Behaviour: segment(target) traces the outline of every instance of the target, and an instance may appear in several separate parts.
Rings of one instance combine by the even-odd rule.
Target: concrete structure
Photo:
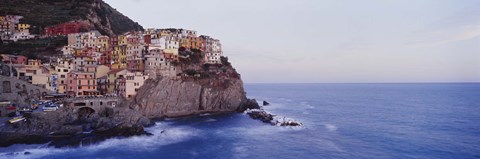
[[[81,108],[85,108],[86,107],[94,109],[97,112],[101,112],[105,107],[109,107],[118,106],[122,99],[117,97],[99,97],[95,98],[68,98],[64,100],[68,103],[71,103],[71,106],[75,108],[74,112],[75,111]]]

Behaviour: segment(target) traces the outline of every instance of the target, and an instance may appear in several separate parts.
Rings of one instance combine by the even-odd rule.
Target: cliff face
[[[247,100],[243,86],[243,82],[239,79],[214,79],[207,81],[211,83],[204,83],[197,81],[193,81],[175,80],[167,78],[148,81],[139,91],[137,95],[129,104],[131,108],[138,111],[148,118],[177,117],[207,113],[214,113],[233,112],[239,110],[244,102]],[[222,87],[214,87],[211,85],[222,85]]]
[[[80,21],[87,22],[97,30],[107,35],[120,34],[129,31],[136,31],[143,30],[143,27],[119,12],[106,3],[101,0],[23,0],[19,1],[15,0],[0,0],[0,15],[10,14],[15,15],[20,15],[25,16],[21,23],[27,23],[32,25],[31,32],[35,34],[40,34],[45,27],[71,21]]]

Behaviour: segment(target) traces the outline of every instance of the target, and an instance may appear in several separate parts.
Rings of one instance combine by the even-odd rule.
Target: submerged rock
[[[263,101],[263,106],[267,106],[271,104],[270,103],[266,101]]]
[[[259,120],[265,123],[270,123],[271,125],[282,126],[302,126],[303,124],[295,120],[284,117],[280,117],[276,115],[265,111],[261,109],[249,109],[251,110],[247,110],[246,112],[251,118]]]
[[[276,116],[265,111],[258,109],[254,109],[252,110],[247,111],[247,113],[251,118],[261,120],[263,122],[267,123],[271,123],[273,119],[274,116]]]

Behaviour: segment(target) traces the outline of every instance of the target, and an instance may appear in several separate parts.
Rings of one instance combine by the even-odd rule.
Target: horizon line
[[[478,82],[277,82],[270,82],[272,83],[264,82],[246,82],[243,84],[480,84],[480,81],[476,81]]]

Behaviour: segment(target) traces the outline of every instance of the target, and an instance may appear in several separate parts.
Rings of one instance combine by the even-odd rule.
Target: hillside
[[[121,34],[130,31],[138,31],[143,30],[142,26],[125,16],[109,5],[101,0],[15,0],[0,0],[0,15],[20,15],[24,17],[20,22],[23,23],[31,24],[30,33],[36,35],[43,33],[44,28],[50,26],[66,22],[75,21],[80,21],[85,22],[92,26],[103,34],[108,35]],[[46,56],[56,55],[60,52],[59,47],[63,46],[67,44],[67,38],[59,36],[40,39],[32,39],[19,41],[15,43],[3,44],[0,40],[0,53],[14,54],[19,55],[25,55],[30,58],[42,58]]]
[[[143,30],[142,26],[125,16],[109,5],[101,0],[23,0],[19,1],[5,0],[0,0],[0,15],[4,15],[8,14],[15,15],[20,15],[24,16],[23,23],[27,23],[36,26],[30,31],[34,34],[37,34],[41,32],[43,28],[61,23],[77,20],[85,20],[92,24],[98,30],[102,33],[107,35],[120,34],[128,31],[139,30]]]

